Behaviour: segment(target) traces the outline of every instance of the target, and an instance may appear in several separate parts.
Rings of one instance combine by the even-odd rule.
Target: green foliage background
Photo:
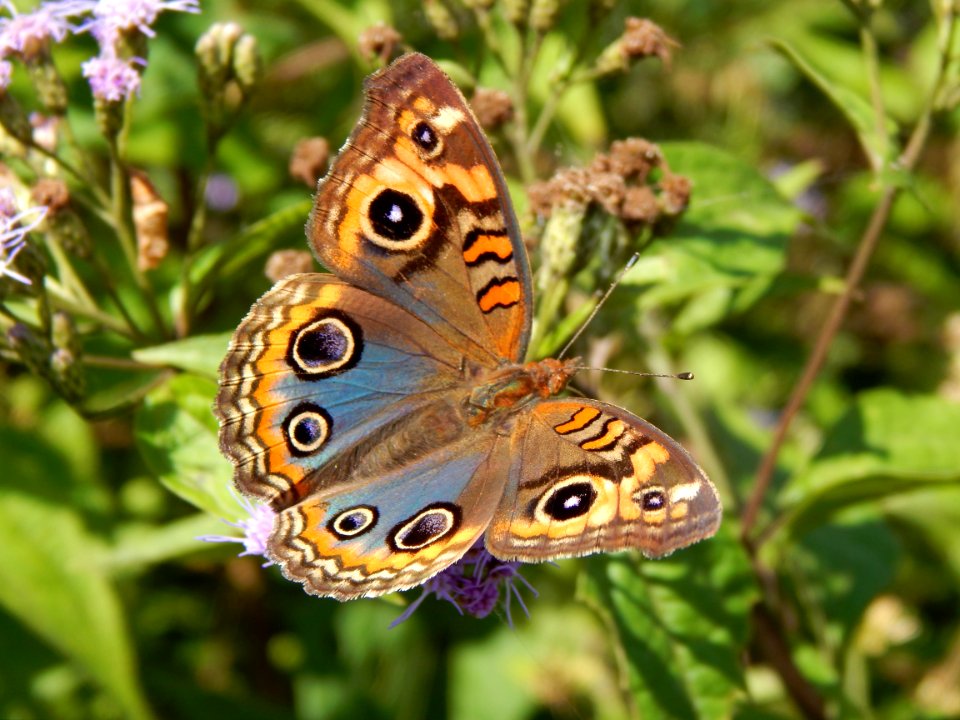
[[[431,24],[438,2],[208,0],[201,15],[162,15],[139,98],[131,103],[124,164],[145,170],[170,206],[171,253],[148,277],[162,324],[175,326],[187,281],[195,291],[189,327],[179,338],[155,329],[133,341],[98,325],[82,335],[87,393],[71,407],[3,345],[0,393],[0,718],[465,718],[943,718],[960,716],[960,266],[955,3],[837,0],[730,1],[662,0],[611,3],[597,26],[584,23],[587,3],[569,0],[538,44],[523,108],[535,118],[557,87],[551,73],[573,47],[583,47],[585,63],[620,35],[627,15],[648,16],[679,42],[669,66],[651,60],[573,86],[562,96],[540,146],[520,157],[508,129],[492,134],[528,237],[542,232],[528,211],[524,185],[566,164],[585,164],[618,137],[642,136],[660,144],[671,168],[694,184],[691,205],[670,233],[652,241],[582,339],[577,351],[616,368],[658,372],[695,371],[696,383],[657,383],[619,375],[584,375],[578,386],[648,417],[689,446],[722,491],[726,515],[718,536],[656,563],[627,554],[572,560],[523,570],[540,594],[510,628],[501,615],[477,621],[431,599],[395,630],[387,627],[417,593],[345,604],[313,598],[232,546],[199,543],[244,512],[228,489],[231,467],[219,454],[211,405],[225,342],[252,301],[268,288],[263,265],[273,249],[301,248],[311,192],[286,174],[290,151],[303,136],[324,135],[337,147],[358,119],[362,78],[375,67],[358,53],[357,35],[377,20],[394,24],[410,46],[445,62],[455,80],[508,88],[516,80],[497,66],[470,10],[452,2],[458,37],[442,40]],[[238,23],[257,39],[266,69],[257,91],[209,158],[196,76],[195,42],[213,21]],[[757,490],[758,468],[834,303],[846,290],[844,277],[889,192],[892,207],[840,328],[775,460],[769,490]],[[79,66],[95,49],[82,38],[54,50],[67,84],[76,142],[94,157],[107,157]],[[567,278],[565,308],[544,331],[541,350],[554,351],[599,284],[623,266],[604,256],[601,268]],[[199,179],[211,171],[233,179],[241,201],[229,211],[207,210],[201,241],[187,248]],[[118,282],[136,322],[151,327],[149,308],[129,278]],[[29,109],[37,105],[22,72],[10,91]],[[110,267],[122,265],[120,250],[97,239],[96,250]],[[29,180],[29,162],[11,155],[2,159]],[[518,38],[497,24],[495,32],[507,46]],[[762,499],[743,541],[743,518]]]

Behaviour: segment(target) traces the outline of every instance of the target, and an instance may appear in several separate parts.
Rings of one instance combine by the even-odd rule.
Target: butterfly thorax
[[[579,359],[560,360],[549,358],[520,365],[511,365],[500,368],[482,379],[471,392],[467,402],[468,423],[475,426],[488,422],[492,416],[499,414],[511,414],[534,398],[547,398],[558,394],[564,389],[579,365]]]

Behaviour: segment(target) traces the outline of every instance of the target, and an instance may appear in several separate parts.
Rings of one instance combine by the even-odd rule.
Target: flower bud
[[[539,33],[545,33],[554,27],[560,4],[560,0],[532,0],[532,4],[530,8],[529,19],[530,26]]]
[[[452,40],[458,37],[459,31],[456,20],[450,10],[442,0],[425,0],[424,5],[424,11],[427,19],[439,38],[445,40]]]
[[[61,179],[45,178],[37,182],[31,193],[32,200],[38,204],[47,207],[47,213],[44,219],[44,228],[52,240],[56,242],[67,252],[81,258],[89,258],[92,251],[92,241],[86,226],[71,205],[68,187]]]
[[[383,64],[388,63],[393,56],[397,47],[403,40],[402,35],[393,27],[380,22],[366,28],[361,32],[358,41],[358,48],[362,56],[369,61],[376,57]]]
[[[264,271],[265,276],[275,283],[291,275],[310,272],[314,269],[313,258],[310,252],[303,250],[286,249],[273,252],[268,259]]]
[[[233,72],[239,86],[244,99],[248,98],[258,85],[263,73],[263,65],[258,42],[254,36],[249,34],[243,34],[236,43],[234,49]]]
[[[291,156],[288,168],[290,176],[301,181],[310,188],[315,190],[319,181],[326,169],[328,163],[330,151],[328,141],[321,137],[313,137],[300,140],[295,146]]]
[[[130,177],[133,220],[136,234],[138,253],[137,264],[141,271],[155,269],[167,254],[169,248],[168,225],[169,207],[159,194],[145,173],[138,171],[132,171]]]
[[[471,107],[481,126],[486,130],[493,130],[512,119],[514,111],[512,100],[507,92],[500,90],[481,87],[477,87],[470,102]]]
[[[32,140],[32,128],[27,116],[18,102],[4,89],[0,89],[0,126],[12,137],[24,145],[30,145]]]
[[[48,113],[58,116],[66,115],[68,99],[66,86],[48,53],[41,53],[26,61],[26,64],[39,99]]]
[[[525,27],[527,23],[528,7],[528,0],[503,0],[502,5],[505,16],[510,23],[518,27]]]

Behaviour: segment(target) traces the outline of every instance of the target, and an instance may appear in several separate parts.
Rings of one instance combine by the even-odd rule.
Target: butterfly
[[[306,231],[315,257],[334,274],[298,274],[282,280],[258,300],[236,330],[221,366],[217,404],[222,452],[233,462],[236,487],[277,511],[267,553],[289,578],[313,594],[345,600],[415,587],[452,564],[481,539],[498,559],[532,562],[634,548],[655,558],[714,534],[722,512],[715,488],[685,449],[659,429],[621,408],[591,399],[559,396],[577,369],[576,359],[525,362],[533,305],[530,267],[501,170],[491,147],[461,93],[432,59],[409,53],[366,79],[364,114],[319,187]]]

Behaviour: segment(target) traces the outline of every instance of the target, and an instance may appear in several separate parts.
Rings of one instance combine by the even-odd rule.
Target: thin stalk
[[[122,336],[135,340],[140,337],[140,333],[134,331],[118,319],[94,306],[90,306],[77,302],[76,298],[68,292],[54,279],[47,277],[45,281],[45,287],[49,295],[52,304],[55,309],[64,310],[75,316],[87,318],[97,323],[103,327]]]
[[[794,418],[804,403],[811,387],[822,367],[834,339],[842,323],[888,220],[894,203],[901,191],[900,186],[888,185],[884,190],[872,214],[845,278],[845,290],[836,298],[798,381],[780,417],[771,444],[758,469],[755,485],[744,511],[741,532],[749,548],[756,552],[757,545],[770,535],[762,532],[755,543],[749,539],[771,482],[778,456]],[[957,17],[951,11],[946,20],[947,26],[940,36],[940,67],[926,105],[897,164],[904,171],[909,172],[913,170],[928,139],[934,113],[937,109],[937,100],[948,79],[950,64],[949,54],[956,31]]]

